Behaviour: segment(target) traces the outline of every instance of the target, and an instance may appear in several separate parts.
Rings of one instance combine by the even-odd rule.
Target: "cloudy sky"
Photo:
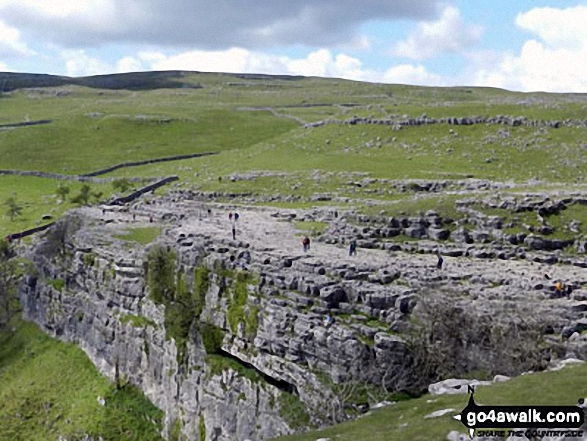
[[[47,73],[74,76],[148,70],[184,70],[313,75],[379,82],[446,86],[455,85],[492,86],[521,91],[587,92],[587,0],[445,0],[76,0],[0,0],[0,71]]]

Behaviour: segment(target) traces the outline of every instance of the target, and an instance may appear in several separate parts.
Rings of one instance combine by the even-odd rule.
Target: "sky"
[[[284,74],[344,78],[363,81],[434,86],[489,86],[518,91],[587,92],[587,0],[477,0],[78,0],[0,0],[0,71],[39,73],[74,76],[156,70]]]

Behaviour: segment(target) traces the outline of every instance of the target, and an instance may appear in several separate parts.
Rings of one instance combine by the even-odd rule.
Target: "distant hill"
[[[121,89],[132,90],[149,90],[167,88],[200,88],[201,85],[180,81],[189,72],[177,71],[155,71],[153,72],[143,72],[103,75],[75,78],[71,77],[42,74],[12,73],[0,72],[0,92],[6,92],[23,88],[56,87],[66,85],[77,85],[95,88],[117,90]]]

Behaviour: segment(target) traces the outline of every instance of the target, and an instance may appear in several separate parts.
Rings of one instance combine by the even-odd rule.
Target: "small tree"
[[[103,196],[103,192],[93,192],[92,195],[95,201],[95,202],[99,202]]]
[[[10,219],[12,222],[13,220],[21,215],[23,207],[18,203],[16,199],[16,195],[13,193],[5,202],[5,206],[7,207],[6,214]]]
[[[69,215],[59,220],[45,233],[44,239],[39,246],[37,254],[53,261],[61,261],[67,254],[67,249],[70,248],[72,238],[79,229],[81,225],[81,221],[78,217]]]
[[[66,185],[60,184],[57,189],[56,192],[56,193],[60,200],[65,201],[66,201],[67,197],[68,196],[70,192],[70,188]]]
[[[91,189],[89,185],[87,184],[83,184],[80,190],[80,191],[71,201],[76,204],[81,205],[88,205],[91,194]]]
[[[115,191],[119,191],[120,193],[124,193],[129,189],[131,188],[131,184],[129,180],[126,178],[119,178],[121,179],[117,179],[112,182],[112,185]]]

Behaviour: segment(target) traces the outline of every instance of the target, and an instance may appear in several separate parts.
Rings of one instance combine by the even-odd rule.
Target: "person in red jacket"
[[[308,252],[310,249],[310,240],[306,235],[302,241],[303,248],[304,252]]]

